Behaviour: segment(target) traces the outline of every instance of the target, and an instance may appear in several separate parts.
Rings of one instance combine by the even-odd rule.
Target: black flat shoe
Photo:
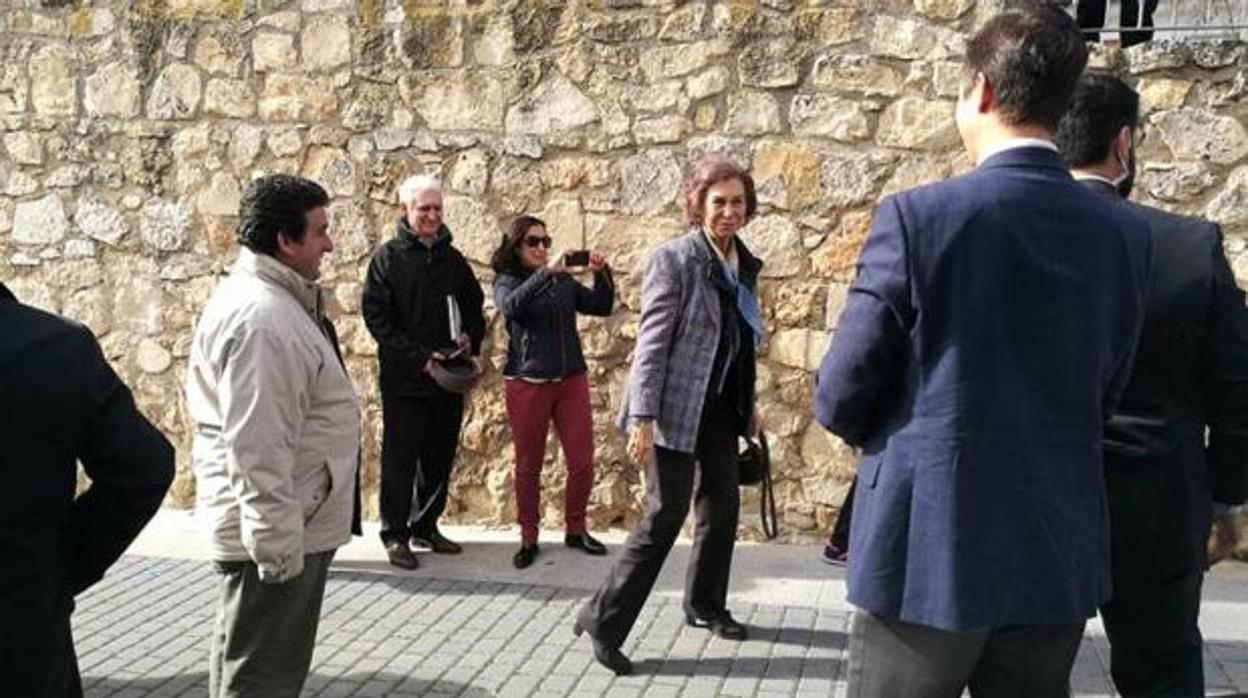
[[[693,627],[706,628],[716,635],[726,640],[741,641],[747,639],[748,634],[746,626],[733,619],[730,614],[726,613],[722,616],[711,618],[702,618],[692,615],[686,615],[687,624]]]
[[[632,671],[631,661],[616,648],[607,647],[591,634],[590,638],[592,642],[595,658],[598,662],[617,676],[629,675]],[[577,620],[574,624],[573,631],[577,638],[586,631]]]
[[[411,537],[411,545],[417,548],[426,549],[438,554],[458,554],[462,552],[462,547],[444,536],[439,531],[435,530],[427,534],[413,534]]]
[[[385,544],[386,553],[390,564],[400,568],[410,570],[417,569],[419,565],[418,561],[415,555],[403,541],[392,541]]]
[[[532,565],[539,553],[539,549],[538,544],[534,543],[529,545],[521,547],[513,557],[513,563],[516,569],[523,569]]]
[[[587,533],[581,534],[565,534],[565,546],[582,550],[589,555],[600,556],[607,554],[607,549],[605,545],[591,536]]]

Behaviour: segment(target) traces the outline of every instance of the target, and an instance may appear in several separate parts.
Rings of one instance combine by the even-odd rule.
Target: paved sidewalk
[[[616,678],[593,662],[589,641],[571,634],[572,617],[610,564],[548,543],[534,568],[519,572],[510,567],[515,532],[464,528],[446,530],[466,543],[464,556],[421,556],[422,569],[408,573],[387,566],[375,537],[358,540],[339,553],[330,575],[316,655],[305,696],[747,696],[842,696],[845,636],[849,615],[839,571],[817,561],[814,547],[741,545],[736,556],[730,604],[735,615],[750,626],[751,638],[743,643],[728,642],[684,625],[678,596],[688,544],[675,549],[657,590],[624,649],[636,664],[635,676]],[[80,598],[74,624],[87,696],[201,696],[205,694],[208,638],[214,604],[214,578],[184,513],[163,512],[127,556],[95,588]],[[1248,570],[1241,565],[1216,569],[1208,582],[1202,625],[1207,637],[1207,679],[1210,696],[1248,692]],[[1092,623],[1072,677],[1077,696],[1113,695],[1106,675],[1107,647],[1097,624]],[[603,537],[617,545],[621,533]]]

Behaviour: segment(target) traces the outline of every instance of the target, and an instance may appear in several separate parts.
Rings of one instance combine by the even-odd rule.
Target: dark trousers
[[[214,562],[218,576],[219,597],[215,629],[210,650],[209,681],[209,698],[286,698],[300,694],[311,664],[329,567],[334,555],[333,550],[306,555],[304,569],[298,577],[281,583],[261,583],[255,562]]]
[[[1117,690],[1127,698],[1199,697],[1204,695],[1202,637],[1197,624],[1203,575],[1198,572],[1173,579],[1141,585],[1115,585],[1113,598],[1100,609],[1111,648],[1111,674]]]
[[[656,447],[655,456],[646,466],[646,495],[644,516],[627,538],[619,557],[602,586],[580,612],[578,621],[590,634],[605,645],[618,648],[625,642],[685,521],[692,499],[696,518],[693,544],[686,576],[684,607],[686,614],[708,619],[726,614],[727,589],[739,515],[739,467],[737,461],[737,436],[731,411],[713,402],[705,406],[694,454]]]
[[[841,551],[847,551],[849,545],[853,506],[858,480],[857,474],[855,475],[837,516],[828,542]]]
[[[1143,10],[1143,22],[1140,24],[1140,8],[1138,0],[1121,0],[1120,27],[1129,28],[1140,26],[1153,27],[1153,15],[1160,0],[1145,0]],[[1106,12],[1108,0],[1078,0],[1076,12],[1078,24],[1082,29],[1097,29],[1105,26]],[[1152,31],[1124,31],[1121,35],[1122,46],[1129,46],[1146,42],[1154,36]],[[1099,40],[1099,33],[1086,33],[1084,37],[1091,41]]]
[[[83,695],[71,629],[71,617],[74,607],[72,595],[60,578],[50,575],[34,575],[20,579],[17,584],[0,584],[0,696],[29,696],[33,698],[79,698]],[[45,582],[46,588],[18,587]]]
[[[950,632],[858,611],[854,614],[849,641],[848,698],[958,698],[967,686],[973,698],[1066,698],[1069,694],[1069,678],[1085,624],[984,628],[961,632]]]
[[[1203,452],[1198,451],[1183,458],[1152,460],[1125,457],[1111,452],[1105,454],[1105,478],[1110,515],[1113,583],[1113,597],[1100,609],[1111,648],[1111,674],[1118,691],[1129,698],[1140,696],[1201,696],[1204,690],[1202,643],[1198,622],[1206,537],[1210,524],[1208,484],[1204,476]]]
[[[80,698],[83,694],[72,634],[70,618],[65,616],[62,627],[52,637],[59,636],[59,640],[53,639],[54,643],[60,646],[59,651],[53,650],[48,674],[49,684],[46,696],[50,698]]]
[[[445,509],[452,467],[460,435],[463,412],[463,398],[457,395],[430,397],[388,397],[383,393],[383,427],[380,492],[381,536],[383,542],[406,539],[413,534],[427,534],[436,529],[438,519]]]

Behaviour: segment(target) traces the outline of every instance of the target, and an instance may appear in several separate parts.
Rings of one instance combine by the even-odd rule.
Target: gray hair
[[[404,204],[411,202],[416,196],[425,191],[432,190],[440,193],[442,189],[442,184],[437,178],[429,175],[414,175],[401,182],[395,191],[399,203]]]

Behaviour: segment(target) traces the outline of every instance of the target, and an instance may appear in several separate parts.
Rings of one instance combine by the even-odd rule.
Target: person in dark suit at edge
[[[75,597],[102,578],[159,508],[174,475],[174,452],[169,442],[138,412],[130,392],[110,367],[89,328],[22,304],[0,283],[0,473],[6,486],[0,496],[0,659],[0,694],[33,698],[58,698],[83,695],[70,627]],[[87,489],[75,498],[78,462],[91,482]]]
[[[1124,696],[1201,696],[1204,691],[1202,641],[1198,620],[1203,574],[1209,552],[1215,559],[1232,551],[1240,537],[1238,517],[1248,482],[1248,312],[1224,252],[1220,230],[1214,223],[1127,202],[1134,181],[1139,95],[1122,81],[1109,74],[1087,74],[1080,81],[1071,106],[1060,125],[1056,139],[1076,178],[1110,207],[1129,209],[1149,220],[1154,254],[1144,324],[1131,379],[1104,433],[1105,476],[1109,499],[1113,566],[1113,597],[1100,608],[1111,647],[1111,673],[1116,687]],[[1205,550],[1212,520],[1215,531],[1214,551]]]
[[[1051,138],[1088,58],[1075,20],[1053,5],[1039,3],[993,17],[968,41],[963,85],[956,110],[957,126],[975,169],[967,174],[881,200],[837,329],[816,378],[815,418],[850,445],[861,448],[847,578],[849,601],[856,607],[848,643],[848,696],[890,698],[958,696],[968,685],[973,696],[1044,697],[1068,696],[1070,672],[1085,623],[1109,595],[1109,537],[1101,462],[1102,427],[1127,378],[1141,325],[1150,251],[1147,222],[1130,212],[1107,206],[1072,179]]]

